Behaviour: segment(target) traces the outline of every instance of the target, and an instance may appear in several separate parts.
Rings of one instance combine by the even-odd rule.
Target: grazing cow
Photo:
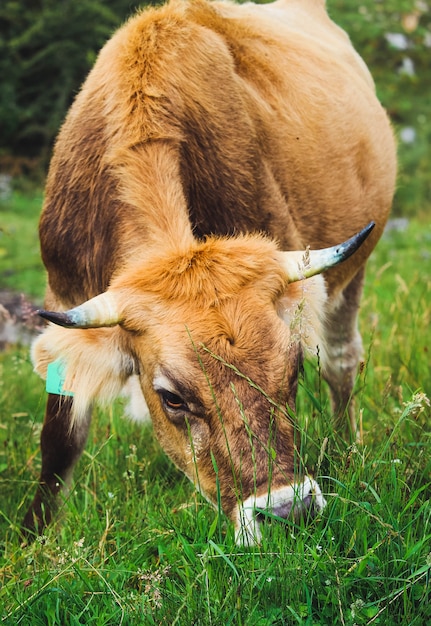
[[[50,168],[40,226],[41,249],[49,280],[43,316],[52,322],[35,342],[32,355],[37,372],[48,379],[48,401],[41,439],[42,469],[39,488],[23,523],[28,532],[38,532],[50,521],[60,487],[67,483],[86,442],[93,402],[110,402],[126,388],[133,397],[132,405],[150,413],[161,447],[213,504],[219,492],[224,513],[235,523],[237,542],[248,544],[259,540],[261,508],[281,517],[320,510],[325,502],[317,482],[296,468],[292,416],[303,352],[319,350],[322,370],[331,390],[335,419],[355,430],[350,398],[361,349],[357,318],[366,261],[382,232],[392,201],[396,166],[393,135],[386,115],[377,100],[371,76],[344,32],[328,18],[323,0],[281,0],[266,6],[197,0],[172,0],[168,5],[138,13],[108,41],[77,97],[58,136]],[[59,363],[64,370],[64,381],[55,389]]]

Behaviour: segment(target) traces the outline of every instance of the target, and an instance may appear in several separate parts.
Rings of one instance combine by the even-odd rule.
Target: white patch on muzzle
[[[258,516],[260,511],[265,511],[276,516],[287,518],[293,513],[305,511],[311,507],[318,513],[327,505],[319,486],[315,480],[306,476],[301,483],[293,484],[259,496],[251,496],[238,506],[235,533],[236,545],[252,546],[258,544],[262,537]]]

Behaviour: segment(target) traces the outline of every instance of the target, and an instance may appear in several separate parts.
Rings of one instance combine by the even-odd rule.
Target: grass
[[[26,195],[15,193],[8,198],[0,199],[0,289],[10,288],[18,292],[22,292],[33,297],[41,297],[45,287],[45,277],[41,260],[37,228],[37,223],[42,205],[42,194]]]
[[[33,374],[27,347],[13,346],[0,354],[0,617],[6,625],[151,625],[155,624],[262,626],[291,624],[352,626],[365,624],[422,626],[431,622],[431,468],[430,413],[431,382],[429,373],[431,290],[430,220],[412,221],[406,231],[392,230],[385,235],[370,262],[360,321],[365,345],[365,362],[357,382],[357,401],[364,441],[348,448],[332,430],[326,389],[320,382],[318,363],[307,365],[298,398],[299,423],[305,431],[302,452],[308,467],[315,470],[329,505],[313,523],[267,523],[260,547],[245,550],[235,546],[233,529],[224,517],[207,504],[163,454],[149,426],[143,428],[120,419],[121,405],[96,416],[85,453],[78,466],[73,487],[65,500],[59,520],[30,546],[20,546],[19,525],[33,493],[40,468],[39,438],[45,398],[42,382]],[[4,211],[10,218],[8,233],[32,232],[36,219],[30,202],[12,198],[24,211]],[[0,276],[14,264],[8,254],[0,259]],[[15,242],[8,249],[17,251],[16,269],[25,262]],[[44,277],[37,279],[34,295],[39,296]],[[14,219],[27,224],[21,230],[11,226]]]

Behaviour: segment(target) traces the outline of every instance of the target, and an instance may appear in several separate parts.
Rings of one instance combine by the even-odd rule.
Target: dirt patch
[[[0,290],[0,350],[4,350],[8,345],[15,344],[29,344],[32,340],[40,331],[44,327],[36,312],[39,307],[24,295],[8,290]]]

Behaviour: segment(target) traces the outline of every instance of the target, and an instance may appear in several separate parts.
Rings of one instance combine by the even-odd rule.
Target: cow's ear
[[[327,299],[326,286],[322,275],[318,275],[308,279],[288,284],[284,293],[278,302],[277,308],[279,315],[290,329],[292,343],[299,342],[309,351],[316,353],[318,346],[321,347],[322,341],[321,327]]]
[[[62,389],[73,396],[73,419],[80,420],[94,403],[108,404],[118,397],[128,377],[133,373],[134,365],[132,358],[126,353],[122,340],[122,330],[118,327],[86,330],[67,329],[51,325],[34,341],[32,348],[32,359],[36,372],[43,378],[47,378],[49,363],[59,363],[63,372]]]

